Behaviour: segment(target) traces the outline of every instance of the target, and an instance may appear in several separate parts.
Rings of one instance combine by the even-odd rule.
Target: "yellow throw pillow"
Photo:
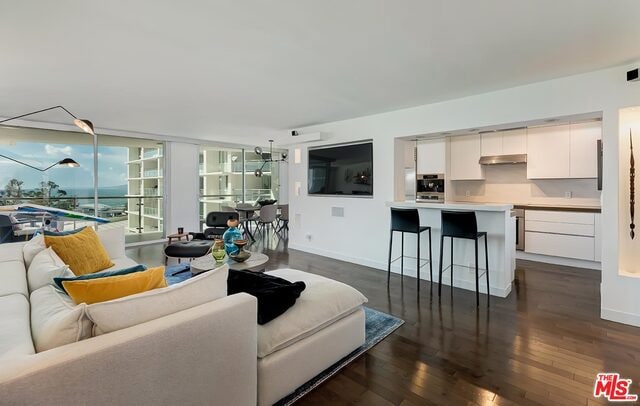
[[[143,271],[124,275],[112,276],[102,278],[70,281],[63,281],[62,283],[66,291],[76,304],[84,303],[89,304],[103,302],[167,286],[164,276],[165,271],[164,267],[157,267]]]
[[[93,273],[112,267],[114,265],[111,261],[107,252],[95,231],[90,227],[86,227],[81,231],[73,234],[56,236],[45,235],[45,243],[47,247],[52,247],[55,252],[69,267],[73,273],[77,276]]]

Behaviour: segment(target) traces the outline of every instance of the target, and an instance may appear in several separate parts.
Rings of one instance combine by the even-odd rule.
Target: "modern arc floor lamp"
[[[0,124],[32,115],[55,109],[61,109],[74,118],[73,123],[85,132],[93,136],[94,173],[93,174],[94,198],[94,215],[98,217],[98,179],[97,175],[98,165],[98,159],[97,136],[94,131],[94,127],[91,121],[86,119],[80,119],[63,106],[59,105],[23,114],[2,120],[0,120]],[[80,165],[77,162],[69,158],[66,158],[44,169],[41,169],[5,156],[3,157],[24,165],[43,172],[57,165],[76,167]]]

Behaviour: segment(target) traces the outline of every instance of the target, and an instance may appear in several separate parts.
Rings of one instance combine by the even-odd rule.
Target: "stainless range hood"
[[[484,165],[491,165],[510,164],[527,163],[527,154],[515,154],[513,155],[502,155],[486,156],[482,156],[479,160],[479,164]]]

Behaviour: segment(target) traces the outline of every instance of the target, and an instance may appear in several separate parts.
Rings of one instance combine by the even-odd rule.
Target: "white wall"
[[[619,67],[548,81],[450,101],[354,119],[297,129],[302,133],[323,131],[328,137],[324,142],[300,145],[303,150],[303,163],[290,165],[290,180],[291,230],[289,247],[385,269],[388,243],[389,212],[384,203],[394,198],[394,138],[399,137],[488,126],[504,123],[513,123],[593,112],[602,112],[604,156],[603,225],[602,317],[640,326],[640,279],[620,275],[618,269],[618,110],[625,106],[640,105],[640,83],[627,83],[625,72],[638,64]],[[319,197],[306,195],[306,150],[308,146],[352,141],[362,139],[374,139],[374,198]],[[331,217],[331,206],[344,207],[345,217]],[[300,196],[296,196],[293,189],[297,181],[302,183]]]
[[[166,234],[176,233],[178,227],[182,227],[187,231],[199,231],[199,146],[194,144],[174,142],[166,142],[165,151],[165,211],[164,216]]]

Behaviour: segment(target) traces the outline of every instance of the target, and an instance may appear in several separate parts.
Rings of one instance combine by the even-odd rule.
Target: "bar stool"
[[[391,208],[391,224],[388,263],[388,275],[387,282],[390,283],[391,263],[401,259],[401,275],[403,275],[404,255],[404,234],[409,233],[416,234],[417,238],[417,283],[418,289],[420,282],[420,268],[427,264],[420,265],[420,236],[423,231],[428,231],[429,237],[429,253],[430,281],[433,282],[432,268],[431,227],[427,226],[420,226],[419,214],[417,209],[411,209]],[[391,261],[393,241],[393,235],[394,231],[400,231],[402,236],[401,245],[401,256]]]
[[[451,287],[453,290],[453,269],[454,265],[453,258],[453,242],[455,238],[474,240],[475,244],[475,271],[476,293],[476,305],[479,306],[479,277],[480,279],[478,264],[478,240],[484,236],[485,248],[485,269],[487,292],[487,306],[489,306],[489,277],[487,232],[478,232],[476,214],[472,211],[441,211],[441,218],[440,258],[439,271],[439,281],[438,296],[441,294],[443,266],[443,252],[444,238],[449,237],[451,241],[451,259],[450,263],[451,273]]]

